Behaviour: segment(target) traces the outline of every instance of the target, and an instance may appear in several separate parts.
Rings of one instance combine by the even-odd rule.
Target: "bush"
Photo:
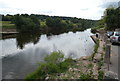
[[[67,70],[69,65],[69,63],[64,61],[65,62],[61,62],[59,65],[60,69],[60,72],[63,72]]]
[[[75,61],[74,59],[73,61],[73,59],[69,57],[70,58],[66,58],[64,61],[72,65]]]
[[[94,35],[97,31],[97,28],[93,27],[95,28],[91,28],[91,31]]]
[[[45,73],[46,69],[45,71],[46,67],[46,64],[41,64],[36,71],[33,72],[26,76],[25,79],[27,81],[29,81],[29,79],[40,79],[43,78],[41,79],[45,78]]]
[[[98,69],[101,69],[101,66],[103,66],[103,61],[101,59],[101,61],[97,63],[98,67]]]
[[[50,63],[57,64],[61,62],[62,60],[63,62],[64,54],[61,52],[53,52],[49,55],[48,55],[44,58],[45,62]]]
[[[91,69],[89,73],[82,73],[81,71],[80,75],[80,79],[94,79],[94,76],[92,71]]]
[[[26,76],[25,80],[27,81],[29,79],[44,79],[47,75],[48,74],[60,73],[64,72],[68,69],[71,64],[72,62],[73,64],[73,60],[70,58],[66,59],[63,61],[64,56],[63,53],[59,52],[53,52],[49,55],[48,55],[44,58],[45,62],[46,63],[39,63],[40,65],[36,71]]]
[[[104,72],[99,70],[98,73],[98,79],[102,80],[104,76]]]
[[[49,63],[47,64],[45,65],[47,65],[46,68],[47,69],[45,69],[47,74],[60,73],[61,72],[60,68],[57,64]]]
[[[62,72],[66,71],[69,67],[69,66],[73,65],[74,61],[72,58],[67,58],[62,62],[61,61],[60,66],[61,72]]]

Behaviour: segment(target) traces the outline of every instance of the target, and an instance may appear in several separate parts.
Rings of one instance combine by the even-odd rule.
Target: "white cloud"
[[[101,5],[107,2],[117,1],[119,0],[0,0],[0,12],[1,12],[0,14],[10,14],[25,13],[32,14],[30,13],[39,14],[53,15],[60,16],[68,16],[81,18],[92,19],[100,19],[103,14],[104,9],[98,6]]]

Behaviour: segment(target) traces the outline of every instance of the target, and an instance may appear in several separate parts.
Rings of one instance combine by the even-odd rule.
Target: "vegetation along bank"
[[[73,31],[73,32],[77,31],[81,31],[92,27],[96,24],[97,20],[81,19],[82,18],[70,17],[54,16],[43,15],[33,14],[30,15],[26,14],[20,14],[12,15],[6,14],[8,15],[2,15],[2,19],[1,23],[2,21],[3,28],[15,28],[18,32],[23,33],[30,33],[39,31],[39,32],[48,34],[52,33],[50,34],[59,34],[64,32]]]

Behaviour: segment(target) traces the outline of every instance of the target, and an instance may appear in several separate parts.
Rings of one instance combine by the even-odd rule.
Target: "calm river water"
[[[42,35],[38,34],[32,35],[34,34],[29,35],[25,34],[26,35],[19,35],[14,38],[4,39],[5,40],[0,40],[0,44],[2,44],[2,55],[1,53],[2,59],[2,78],[5,79],[21,79],[25,77],[25,75],[29,73],[34,71],[37,67],[37,63],[40,62],[42,62],[44,58],[47,54],[49,54],[54,51],[62,51],[65,55],[65,57],[71,57],[74,59],[79,58],[82,56],[86,56],[90,55],[93,51],[94,43],[90,37],[92,34],[90,31],[90,29],[88,29],[82,32],[77,32],[75,33],[71,32],[65,33],[58,35],[56,35],[48,36],[44,34]]]

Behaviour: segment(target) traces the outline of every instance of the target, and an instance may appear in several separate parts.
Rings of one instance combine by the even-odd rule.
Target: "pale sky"
[[[120,1],[120,0],[4,0],[0,0],[0,14],[19,14],[17,13],[21,14],[22,12],[22,14],[26,13],[31,14],[41,14],[53,16],[63,16],[74,17],[87,19],[91,19],[96,20],[100,19],[103,14],[104,10],[110,5],[113,4],[117,4],[118,1]]]

